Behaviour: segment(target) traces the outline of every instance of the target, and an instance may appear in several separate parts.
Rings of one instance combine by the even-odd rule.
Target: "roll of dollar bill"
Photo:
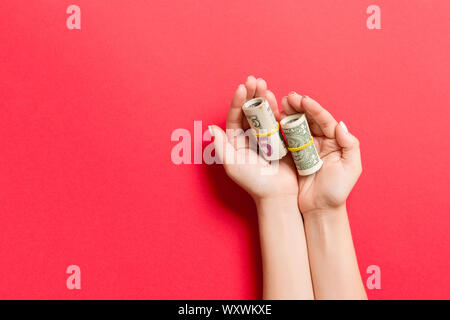
[[[291,153],[295,163],[299,175],[306,176],[315,173],[322,167],[323,163],[319,156],[316,148],[313,142],[313,138],[311,134],[305,114],[300,113],[288,116],[281,120],[280,124],[282,128],[288,145],[288,149]]]
[[[257,139],[260,152],[266,160],[278,160],[284,157],[287,153],[287,149],[277,121],[272,111],[268,102],[265,98],[259,97],[248,101],[241,107],[246,117],[254,135]]]

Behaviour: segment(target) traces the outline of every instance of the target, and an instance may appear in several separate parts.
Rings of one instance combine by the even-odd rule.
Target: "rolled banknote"
[[[241,107],[252,129],[252,132],[257,139],[260,152],[266,160],[277,160],[283,158],[287,153],[287,149],[277,121],[272,111],[268,102],[265,98],[259,97],[248,101]]]
[[[305,114],[300,113],[288,116],[281,120],[280,123],[282,128],[288,145],[288,149],[291,153],[295,163],[299,175],[304,176],[312,174],[318,171],[322,167],[323,163],[319,156],[313,141]]]

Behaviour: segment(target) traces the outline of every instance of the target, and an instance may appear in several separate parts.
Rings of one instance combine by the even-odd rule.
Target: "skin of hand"
[[[281,101],[282,109],[281,118],[296,113],[305,113],[316,148],[323,162],[323,167],[313,175],[299,177],[299,208],[304,217],[311,213],[329,212],[336,209],[342,209],[351,190],[358,179],[362,171],[359,143],[358,139],[349,133],[344,124],[339,125],[329,112],[311,98],[292,92]]]
[[[270,163],[257,154],[255,150],[250,147],[245,131],[249,128],[249,124],[242,111],[242,105],[247,101],[256,97],[266,97],[275,116],[279,120],[279,112],[276,99],[273,93],[267,89],[267,83],[262,79],[256,79],[252,76],[249,76],[245,84],[239,85],[232,100],[228,114],[226,123],[227,135],[222,129],[217,126],[210,126],[214,137],[215,148],[216,156],[220,159],[224,166],[227,175],[250,194],[255,201],[266,198],[298,194],[298,184],[296,171],[291,157],[286,156],[277,163],[279,164]],[[278,165],[278,168],[269,174],[261,174],[266,170],[270,170],[274,165]]]
[[[250,194],[253,198],[257,208],[263,270],[263,299],[314,299],[304,228],[297,203],[298,193],[298,183],[296,170],[291,157],[287,156],[277,163],[265,161],[250,145],[244,133],[249,126],[241,108],[245,102],[255,97],[266,97],[277,120],[279,120],[279,113],[277,104],[274,94],[268,90],[265,80],[249,76],[245,84],[239,85],[232,100],[226,122],[227,134],[217,126],[210,126],[214,140],[216,157],[224,166],[227,175]],[[266,169],[270,169],[268,174],[262,174]]]
[[[342,121],[339,125],[332,115],[311,98],[292,92],[282,99],[282,110],[281,118],[298,112],[305,113],[313,136],[315,145],[323,162],[322,168],[314,174],[307,176],[299,177],[299,191],[298,202],[304,221],[315,299],[367,299],[359,271],[351,234],[345,203],[350,192],[362,172],[359,142],[348,130]]]

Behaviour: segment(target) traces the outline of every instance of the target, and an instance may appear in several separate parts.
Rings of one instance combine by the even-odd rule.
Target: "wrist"
[[[298,199],[297,195],[280,195],[280,196],[257,198],[254,199],[258,214],[258,215],[277,214],[300,214],[298,207]]]
[[[343,207],[312,211],[303,215],[303,219],[307,236],[310,241],[316,243],[322,252],[325,252],[329,254],[335,254],[335,251],[340,239],[347,237],[348,235],[347,231],[350,232],[348,228],[349,224],[345,206]]]
[[[325,222],[329,221],[331,222],[342,217],[346,217],[347,215],[347,211],[345,203],[342,205],[337,207],[323,208],[310,210],[306,212],[302,212],[303,219],[306,220],[312,220],[325,221]]]

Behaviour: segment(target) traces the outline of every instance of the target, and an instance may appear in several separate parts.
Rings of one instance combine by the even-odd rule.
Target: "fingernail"
[[[304,99],[310,98],[309,97],[308,95],[304,95],[303,98]]]
[[[340,125],[345,131],[346,132],[348,133],[349,132],[347,127],[343,121],[340,121],[339,123]]]
[[[292,95],[291,94],[295,95],[299,95],[294,91],[292,91],[288,94]]]
[[[214,131],[213,133],[212,127],[210,124],[208,127],[209,132],[210,132],[212,138],[214,135]]]

